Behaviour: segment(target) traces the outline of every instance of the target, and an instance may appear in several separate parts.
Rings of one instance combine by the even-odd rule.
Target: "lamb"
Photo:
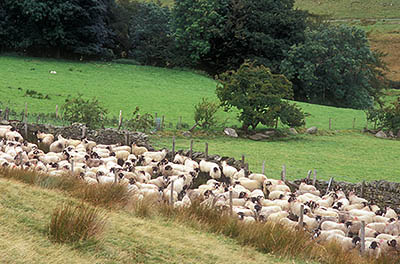
[[[326,241],[329,236],[333,234],[337,234],[342,236],[345,237],[345,232],[341,231],[343,230],[335,229],[331,229],[333,230],[317,230],[314,235],[313,238],[317,240],[315,241]]]
[[[351,238],[342,236],[338,234],[333,234],[329,236],[328,235],[327,241],[333,241],[337,243],[341,246],[344,251],[349,251],[359,245],[361,240],[358,236]]]
[[[316,186],[306,184],[305,182],[301,182],[299,188],[300,191],[303,192],[310,193],[314,194],[318,196],[320,195],[320,192],[314,187]]]
[[[234,182],[237,184],[239,184],[241,185],[251,192],[257,189],[260,189],[261,186],[259,182],[255,180],[253,180],[246,178],[240,178]]]

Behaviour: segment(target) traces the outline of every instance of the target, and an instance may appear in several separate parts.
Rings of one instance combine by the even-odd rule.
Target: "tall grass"
[[[0,168],[0,177],[17,180],[28,184],[50,189],[56,189],[68,192],[71,196],[82,200],[96,206],[102,206],[108,208],[118,208],[123,207],[128,203],[130,195],[125,185],[111,184],[102,184],[90,185],[72,175],[67,173],[60,177],[52,176],[45,174],[27,170]]]
[[[70,184],[68,188],[58,184],[64,181],[63,177],[51,177],[23,171],[0,169],[0,177],[19,180],[29,184],[34,184],[44,187],[48,186],[42,182],[54,181],[51,186],[69,193],[74,196],[92,204],[115,208],[123,208],[140,217],[147,218],[159,216],[169,221],[175,221],[199,230],[223,235],[236,240],[239,244],[253,247],[262,252],[284,257],[293,257],[329,264],[342,264],[346,263],[357,264],[375,264],[394,263],[400,259],[400,255],[390,256],[382,256],[379,260],[360,256],[357,251],[343,252],[340,245],[332,243],[325,245],[321,245],[313,241],[308,233],[298,230],[289,229],[279,224],[265,223],[255,223],[247,224],[231,216],[226,212],[202,206],[198,203],[194,203],[188,208],[175,209],[166,204],[149,203],[145,200],[139,201],[132,199],[125,187],[118,185],[88,185],[76,179],[70,178]],[[52,237],[60,241],[80,240],[93,233],[100,233],[104,219],[94,220],[99,212],[88,207],[74,209],[65,206],[55,210],[51,224],[54,230]],[[75,225],[86,222],[94,221],[95,225],[87,230],[74,231]],[[68,234],[64,234],[63,227],[70,229]],[[56,178],[51,180],[45,177]],[[117,206],[112,206],[113,202]]]
[[[55,209],[52,215],[49,227],[49,237],[51,241],[59,243],[75,243],[89,241],[98,242],[106,224],[106,217],[104,212],[98,208],[82,204],[75,206],[68,204],[63,204],[63,205]]]

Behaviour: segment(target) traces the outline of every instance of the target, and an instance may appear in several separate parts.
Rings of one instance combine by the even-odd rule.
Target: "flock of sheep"
[[[167,150],[149,151],[144,147],[135,146],[103,145],[87,140],[66,139],[59,135],[56,141],[52,134],[37,132],[38,144],[46,144],[50,151],[46,153],[35,144],[26,142],[22,136],[10,126],[1,125],[0,130],[0,167],[19,168],[41,172],[56,176],[63,176],[67,172],[72,173],[89,184],[117,183],[126,185],[134,197],[151,202],[172,202],[175,208],[189,206],[195,200],[200,200],[201,204],[223,210],[229,210],[242,221],[250,223],[257,221],[278,223],[294,229],[299,227],[299,218],[302,214],[303,228],[313,234],[314,239],[321,242],[337,241],[344,250],[358,249],[361,243],[360,234],[362,222],[366,223],[365,230],[365,251],[368,255],[378,257],[382,254],[399,251],[400,247],[400,223],[398,214],[391,208],[380,208],[357,196],[352,191],[346,195],[342,190],[332,191],[322,196],[316,188],[303,182],[295,193],[283,181],[268,178],[263,174],[252,173],[248,176],[243,169],[239,170],[223,161],[219,164],[203,160],[198,163],[188,157],[177,154],[171,162],[166,159]],[[192,188],[194,180],[200,172],[209,174],[210,180],[196,188]],[[221,181],[221,177],[229,180],[230,184]]]

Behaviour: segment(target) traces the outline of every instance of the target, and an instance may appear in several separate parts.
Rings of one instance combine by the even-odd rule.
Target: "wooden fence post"
[[[206,141],[205,146],[205,159],[208,159],[208,144]]]
[[[58,118],[58,103],[56,106],[56,109],[55,114],[57,120]]]
[[[10,108],[6,107],[4,117],[5,115],[5,120],[8,121],[9,121],[9,109]]]
[[[331,119],[330,117],[329,120],[329,129],[330,131],[332,127],[331,126],[331,122],[332,124]]]
[[[361,190],[361,197],[364,198],[365,190],[365,180],[362,181]]]
[[[174,180],[171,181],[171,186],[170,201],[170,205],[173,206],[174,202],[174,197],[173,199],[174,190],[173,192],[174,188],[173,189],[174,185]]]
[[[306,179],[306,183],[309,184],[310,178],[312,171],[310,170],[308,170]]]
[[[122,121],[122,110],[120,110],[119,115],[119,121],[118,126],[121,127]]]
[[[164,115],[162,115],[161,124],[161,130],[165,129],[164,128],[164,124],[165,120]]]
[[[246,155],[242,154],[241,161],[243,168],[244,166],[245,160],[245,156]]]
[[[74,159],[71,159],[71,172],[74,173]]]
[[[317,170],[314,169],[313,172],[314,172],[313,175],[313,180],[312,185],[315,186],[317,178]]]
[[[27,121],[28,113],[27,106],[27,102],[25,102],[25,106],[24,117],[25,124]]]
[[[115,173],[114,171],[114,183],[112,184],[116,185],[118,182],[118,173]]]
[[[266,162],[267,161],[263,160],[262,169],[262,174],[266,175],[265,174],[265,166]]]
[[[179,125],[178,126],[180,130],[182,127],[182,116],[180,116],[179,119]]]
[[[298,227],[301,231],[303,229],[304,215],[304,206],[302,203],[300,206],[300,213],[298,225]]]
[[[229,196],[230,212],[230,216],[233,216],[233,196],[232,189],[230,189],[229,192]]]
[[[125,145],[128,146],[129,146],[129,133],[127,132],[124,133]]]
[[[360,234],[361,243],[359,244],[361,244],[360,251],[361,255],[364,255],[365,249],[365,221],[361,221],[361,225]]]
[[[193,150],[193,140],[191,140],[190,143],[190,147],[189,158],[191,158],[192,160]]]
[[[334,177],[331,177],[328,183],[328,184],[327,188],[326,193],[328,193],[332,184]]]
[[[286,166],[284,165],[282,165],[281,180],[284,181],[286,180]]]
[[[86,128],[87,130],[86,126],[83,126],[82,129],[82,139],[86,138]]]
[[[173,136],[172,141],[172,159],[174,159],[175,155],[175,136]]]
[[[353,121],[353,129],[355,129],[356,118],[354,118]]]

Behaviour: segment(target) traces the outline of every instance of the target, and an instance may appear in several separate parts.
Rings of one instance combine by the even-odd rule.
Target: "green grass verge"
[[[77,245],[51,243],[47,236],[47,228],[53,209],[65,202],[80,204],[77,200],[64,196],[60,191],[48,190],[11,181],[0,179],[0,247],[0,258],[2,263],[229,263],[234,259],[236,263],[305,263],[305,262],[280,259],[268,254],[263,254],[250,247],[238,245],[235,241],[224,236],[202,232],[187,226],[155,216],[151,218],[139,218],[128,212],[117,210],[109,211],[106,228],[101,243],[95,244],[84,243]]]
[[[359,182],[363,180],[369,181],[381,179],[399,182],[400,169],[396,165],[398,161],[398,151],[400,147],[400,141],[379,139],[369,135],[349,131],[340,133],[330,132],[324,132],[320,135],[299,135],[275,141],[253,141],[245,139],[236,139],[223,136],[212,138],[202,138],[194,137],[194,150],[204,152],[205,142],[209,142],[209,155],[216,154],[223,156],[233,157],[239,161],[243,153],[249,165],[249,169],[254,172],[261,172],[263,161],[266,160],[266,176],[279,179],[283,163],[287,168],[287,174],[289,179],[305,178],[309,169],[316,169],[319,179],[329,180],[330,177],[335,177],[335,180],[354,182]],[[158,147],[166,147],[171,149],[172,141],[171,137],[161,136],[152,136],[152,143]],[[176,149],[189,149],[191,139],[176,137]]]
[[[310,11],[313,13],[320,14],[329,15],[336,19],[351,18],[398,18],[400,11],[400,5],[399,1],[387,0],[321,0],[296,0],[295,5],[297,8]]]

